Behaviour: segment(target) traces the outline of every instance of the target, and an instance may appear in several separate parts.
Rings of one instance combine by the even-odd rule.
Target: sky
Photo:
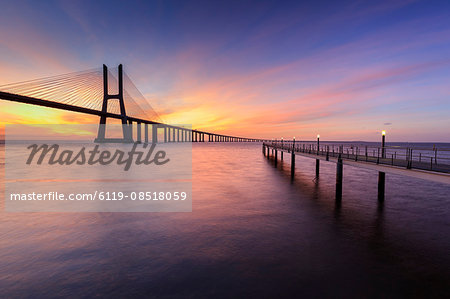
[[[382,129],[387,131],[387,140],[398,141],[450,142],[450,1],[170,1],[2,1],[0,13],[0,85],[99,67],[104,63],[113,68],[121,62],[128,75],[165,122],[175,124],[191,124],[193,128],[225,134],[259,138],[276,138],[313,140],[318,133],[323,140],[352,140],[379,141]],[[98,119],[88,116],[0,100],[0,123],[96,123]]]

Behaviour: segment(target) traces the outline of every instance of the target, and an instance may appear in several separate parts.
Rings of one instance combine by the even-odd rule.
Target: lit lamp
[[[318,133],[317,138],[317,155],[319,155],[319,150],[320,140],[320,136]]]
[[[386,132],[384,129],[382,132],[382,158],[385,158],[385,140]]]

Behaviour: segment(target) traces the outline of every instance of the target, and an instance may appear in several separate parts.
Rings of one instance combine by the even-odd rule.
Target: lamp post
[[[319,151],[320,141],[320,136],[318,133],[317,138],[317,155],[319,155]]]
[[[380,202],[384,201],[385,193],[385,172],[381,172],[380,170],[379,174],[378,187],[378,199]],[[385,138],[386,132],[384,129],[382,132],[382,148],[381,157],[384,158],[386,157],[385,146]]]

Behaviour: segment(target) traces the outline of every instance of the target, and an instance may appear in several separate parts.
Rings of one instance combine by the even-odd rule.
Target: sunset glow
[[[166,123],[192,124],[193,128],[225,134],[259,138],[277,138],[294,135],[301,140],[313,140],[319,130],[325,140],[378,140],[380,131],[385,127],[389,132],[389,139],[397,141],[450,141],[450,106],[448,77],[450,73],[450,24],[447,17],[448,3],[429,4],[423,1],[396,1],[353,4],[344,1],[313,4],[263,2],[247,3],[234,2],[212,3],[203,0],[187,6],[182,3],[141,3],[133,5],[123,2],[108,2],[109,11],[105,13],[100,2],[79,4],[72,1],[40,3],[31,2],[25,3],[4,3],[0,16],[0,85],[98,67],[104,63],[112,67],[122,62],[127,73]],[[0,123],[98,123],[97,117],[0,101]]]

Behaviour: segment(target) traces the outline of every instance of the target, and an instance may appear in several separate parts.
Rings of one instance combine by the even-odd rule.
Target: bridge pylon
[[[132,132],[132,126],[131,122],[129,123],[126,113],[124,99],[123,94],[123,74],[122,63],[118,67],[118,94],[109,94],[108,87],[108,69],[106,65],[103,65],[103,88],[104,92],[102,108],[102,115],[100,116],[100,120],[97,138],[96,137],[95,142],[100,143],[133,143]],[[106,138],[106,121],[108,113],[108,100],[119,100],[120,111],[122,126],[123,138]]]

